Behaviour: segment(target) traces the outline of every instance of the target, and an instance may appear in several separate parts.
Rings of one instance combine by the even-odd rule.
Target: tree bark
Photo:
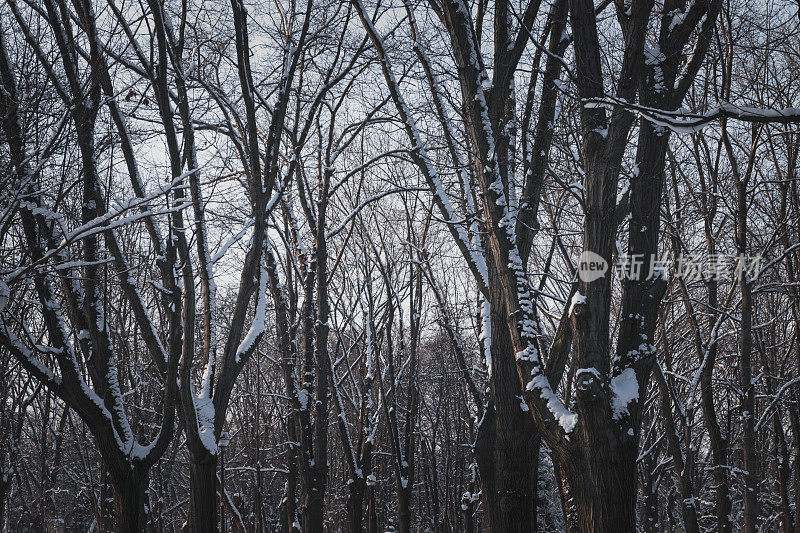
[[[773,418],[773,426],[775,445],[775,453],[777,460],[776,466],[778,481],[778,489],[780,500],[780,509],[781,513],[780,518],[780,531],[783,533],[791,533],[794,529],[793,516],[790,503],[788,486],[790,485],[791,469],[789,458],[788,449],[786,445],[785,436],[782,424],[781,410],[776,408]]]
[[[100,473],[99,490],[99,528],[103,531],[113,531],[115,527],[114,491],[107,468],[104,464]]]
[[[187,533],[212,533],[217,531],[219,521],[218,517],[217,470],[217,456],[204,450],[199,452],[189,452],[190,479],[190,493],[188,507],[188,516],[183,531]]]
[[[606,432],[599,432],[581,447],[590,452],[582,457],[574,454],[562,459],[561,464],[572,494],[577,516],[578,531],[587,533],[591,532],[636,531],[636,511],[637,491],[635,455],[631,453],[631,447],[622,445]]]
[[[739,376],[742,397],[741,401],[743,432],[742,443],[744,459],[745,480],[744,503],[744,533],[756,533],[758,520],[758,466],[755,447],[755,385],[752,380],[752,363],[751,359],[752,343],[752,324],[753,306],[752,289],[745,266],[742,262],[739,274],[739,282],[741,293],[741,316],[739,348]],[[737,175],[737,250],[739,254],[739,261],[746,261],[748,228],[747,223],[748,212],[747,197],[748,180]],[[749,168],[745,176],[750,174]]]
[[[499,290],[492,290],[499,282],[491,272],[489,283],[490,291],[491,359],[490,402],[480,426],[475,445],[476,460],[479,468],[484,506],[484,524],[488,532],[532,532],[537,530],[536,502],[537,488],[532,477],[538,470],[538,445],[532,453],[533,444],[538,442],[538,435],[532,418],[523,408],[521,385],[517,373],[513,347],[505,315],[505,307],[499,297]]]
[[[112,473],[110,477],[114,495],[114,510],[115,532],[120,533],[140,533],[147,530],[145,507],[147,499],[146,491],[148,486],[148,470],[124,468]]]
[[[698,518],[695,503],[694,486],[693,482],[694,474],[694,462],[692,454],[692,444],[688,424],[684,426],[686,454],[685,460],[680,445],[680,441],[673,414],[672,404],[669,387],[659,367],[655,369],[654,376],[659,387],[661,403],[661,413],[664,423],[664,428],[667,438],[667,447],[672,458],[674,475],[676,476],[681,497],[681,507],[685,530],[689,533],[695,533],[699,532]]]
[[[367,524],[365,529],[367,533],[378,533],[378,524],[376,508],[375,495],[374,486],[368,486],[366,493],[367,507]]]
[[[291,445],[291,447],[287,454],[287,466],[288,472],[285,487],[284,500],[281,505],[281,531],[284,533],[291,533],[295,531],[296,509],[296,496],[297,490],[298,468],[295,445]],[[290,438],[293,433],[290,430]]]
[[[410,491],[406,490],[399,490],[397,495],[398,507],[398,531],[401,533],[411,533],[411,506],[410,508],[411,496]]]
[[[653,472],[649,472],[645,483],[643,489],[645,493],[644,512],[642,528],[647,533],[657,533],[660,531],[659,512],[658,485],[654,480],[655,476]],[[647,468],[652,469],[652,462],[648,463]]]
[[[574,503],[570,489],[564,475],[563,471],[557,458],[554,455],[552,458],[554,470],[554,475],[557,482],[559,493],[559,499],[561,504],[564,522],[564,529],[565,533],[577,533],[577,521]]]
[[[366,484],[364,480],[360,478],[351,481],[348,487],[348,495],[346,503],[346,507],[348,523],[348,531],[351,533],[362,533],[364,494]]]
[[[11,473],[4,470],[0,473],[0,528],[4,523],[4,513],[6,501],[7,496],[11,486],[11,482],[12,478]]]
[[[709,433],[715,490],[716,502],[717,528],[720,533],[730,533],[731,529],[730,517],[731,507],[729,488],[728,473],[726,468],[728,456],[727,449],[727,441],[723,435],[717,418],[713,395],[712,374],[715,363],[717,351],[717,344],[715,343],[708,348],[707,362],[701,373],[700,380],[702,410]],[[716,283],[714,283],[713,293],[709,293],[709,304],[711,309],[715,309],[717,304],[716,289]],[[709,338],[713,333],[714,324],[709,324]]]
[[[324,529],[324,492],[320,491],[317,482],[302,492],[301,502],[302,524],[302,531],[314,533],[322,533]]]

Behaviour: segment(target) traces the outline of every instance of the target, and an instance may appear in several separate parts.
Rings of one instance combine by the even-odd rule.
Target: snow
[[[639,398],[639,386],[634,368],[626,368],[623,372],[611,379],[610,385],[612,396],[611,404],[612,408],[612,415],[615,420],[620,420],[624,415],[628,414],[628,405]]]
[[[672,12],[673,17],[669,25],[669,30],[670,32],[677,26],[683,23],[687,13],[682,12],[676,9],[676,10]]]
[[[598,369],[594,367],[587,368],[579,368],[576,372],[576,378],[579,378],[583,374],[589,374],[593,375],[595,379],[599,380],[601,379],[601,375]]]
[[[253,321],[248,332],[242,340],[236,352],[235,361],[238,365],[242,356],[251,352],[255,345],[266,330],[266,321],[267,301],[266,288],[268,274],[264,265],[263,254],[262,256],[258,285],[258,292],[255,312]]]
[[[527,404],[525,402],[523,397],[522,396],[518,396],[518,397],[520,401],[520,407],[523,412],[529,412],[529,408]]]
[[[300,404],[301,410],[306,410],[308,407],[308,402],[309,396],[308,391],[304,388],[302,388],[297,391],[297,397]]]
[[[34,367],[48,379],[57,384],[61,384],[61,377],[56,375],[40,361],[26,345],[12,332],[8,328],[0,315],[0,325],[11,346],[20,353],[30,365]],[[0,308],[0,313],[3,311]]]
[[[483,297],[481,305],[481,316],[482,320],[481,339],[484,344],[484,356],[487,369],[488,377],[491,378],[492,372],[491,335],[492,337],[491,328],[490,305],[489,300]]]
[[[106,377],[109,391],[113,399],[112,404],[113,413],[117,422],[121,429],[122,435],[117,436],[117,432],[115,429],[115,435],[119,444],[121,449],[127,454],[131,454],[134,447],[135,441],[132,430],[130,425],[123,405],[116,365],[116,357],[112,356],[108,363],[108,367]]]
[[[578,291],[576,291],[571,300],[569,309],[568,314],[572,315],[575,305],[585,305],[587,302],[587,298]]]
[[[215,410],[212,398],[202,397],[194,397],[194,405],[196,413],[198,431],[198,435],[204,447],[212,454],[216,454],[218,449],[215,434]]]
[[[249,231],[255,220],[254,218],[249,218],[244,224],[240,231],[231,237],[221,246],[219,250],[211,259],[211,263],[217,263],[226,253],[232,245],[238,241]]]
[[[7,305],[10,298],[10,289],[8,285],[0,278],[0,313],[2,313]]]
[[[567,409],[553,391],[546,377],[542,374],[537,374],[526,386],[526,391],[539,391],[540,397],[546,401],[548,408],[555,419],[563,429],[566,434],[570,434],[574,429],[577,423],[578,415]]]

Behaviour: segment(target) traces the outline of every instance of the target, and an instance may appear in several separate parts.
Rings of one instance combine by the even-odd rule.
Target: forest
[[[800,0],[1,0],[0,5],[0,530],[11,532],[433,533],[626,532],[800,532]]]

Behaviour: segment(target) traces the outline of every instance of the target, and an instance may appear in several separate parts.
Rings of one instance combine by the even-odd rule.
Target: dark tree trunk
[[[788,407],[790,418],[790,425],[793,437],[792,463],[791,468],[793,472],[794,512],[794,533],[800,533],[800,417],[798,414],[798,409],[800,405],[800,393],[798,393],[797,387],[793,387],[792,394],[792,401]],[[798,363],[800,366],[800,357],[798,357]],[[796,325],[798,320],[795,320]]]
[[[329,310],[327,278],[327,244],[325,234],[325,218],[327,193],[330,182],[330,172],[326,171],[318,212],[319,223],[315,240],[316,248],[314,260],[309,268],[309,272],[313,272],[317,275],[310,274],[305,289],[309,304],[303,305],[306,316],[304,326],[304,348],[306,355],[306,364],[304,370],[307,381],[313,374],[315,397],[313,409],[314,417],[313,428],[306,438],[312,437],[311,449],[303,452],[313,459],[304,464],[304,480],[302,492],[302,529],[304,533],[322,533],[324,529],[324,504],[328,470],[328,446],[329,354],[327,345],[329,329],[328,324]],[[313,314],[313,308],[310,303],[313,299],[313,281],[316,277],[316,318]]]
[[[600,442],[607,437],[601,433],[602,437],[592,439],[581,447],[589,451],[587,456],[579,459],[573,458],[562,460],[561,464],[572,494],[577,516],[578,531],[582,533],[603,532],[636,532],[636,511],[637,489],[635,456],[611,439],[606,442]]]
[[[755,418],[755,385],[752,380],[752,364],[751,360],[752,340],[752,323],[753,305],[752,290],[746,269],[742,268],[739,281],[741,293],[741,306],[742,310],[739,355],[740,384],[742,392],[741,404],[743,425],[743,448],[745,477],[744,506],[744,533],[753,533],[757,532],[758,512],[758,481],[759,477],[756,450],[754,422]],[[737,182],[737,247],[740,261],[746,261],[747,246],[747,181],[740,178]]]
[[[514,532],[529,533],[537,530],[536,506],[538,461],[538,438],[532,417],[523,408],[521,385],[517,374],[514,352],[505,316],[505,307],[498,297],[490,301],[491,321],[491,338],[492,376],[490,384],[490,403],[479,428],[475,446],[475,451],[481,479],[485,526],[488,531],[496,533]]]
[[[411,510],[411,491],[404,488],[403,490],[399,490],[397,498],[398,504],[398,531],[401,533],[411,533],[411,526],[412,519]],[[409,490],[412,487],[408,487]]]
[[[780,521],[782,533],[790,533],[794,530],[793,517],[791,509],[789,494],[789,489],[791,473],[788,450],[785,439],[785,436],[782,424],[781,409],[776,409],[773,418],[773,425],[777,462],[778,489],[780,497],[780,508],[781,512]]]
[[[367,510],[367,522],[365,530],[368,533],[378,533],[378,523],[376,509],[375,495],[373,486],[368,486],[366,490]]]
[[[110,476],[114,495],[114,510],[115,532],[120,533],[140,533],[146,530],[147,524],[145,506],[147,499],[146,492],[148,485],[148,472],[137,469],[126,469]]]
[[[473,515],[475,508],[476,499],[471,496],[473,495],[469,492],[464,494],[461,505],[463,524],[463,533],[474,533],[474,522]]]
[[[656,477],[652,471],[647,474],[646,482],[643,488],[645,493],[643,530],[647,533],[659,533],[660,529],[659,515],[658,488],[658,484],[654,482]],[[646,468],[652,470],[653,466],[652,462],[648,462]]]
[[[217,456],[204,450],[197,453],[190,452],[190,492],[187,519],[183,530],[188,533],[211,533],[217,531],[219,522],[218,515],[218,509],[219,501],[217,491]]]
[[[362,533],[364,495],[366,484],[362,477],[351,481],[348,487],[348,497],[346,502],[346,506],[348,522],[348,531],[351,533]]]
[[[4,524],[4,513],[6,500],[11,484],[12,477],[10,472],[6,473],[4,470],[0,476],[0,525]]]
[[[695,505],[694,488],[693,480],[694,476],[694,465],[690,428],[687,423],[684,427],[684,442],[686,450],[686,455],[684,460],[684,453],[681,449],[681,444],[673,415],[673,411],[669,387],[659,367],[655,369],[654,375],[659,388],[661,404],[661,414],[667,439],[667,449],[672,458],[672,468],[681,496],[681,507],[684,525],[687,533],[699,533],[698,519]],[[650,499],[650,492],[648,492],[648,503]],[[664,338],[666,352],[666,338]]]
[[[107,468],[103,465],[100,476],[99,488],[99,528],[103,531],[113,531],[115,527],[114,491]]]
[[[556,479],[558,487],[564,522],[564,526],[565,533],[577,533],[577,514],[575,510],[574,502],[566,479],[565,479],[563,471],[557,458],[553,455],[552,459],[554,470],[554,475]]]
[[[310,533],[322,533],[324,530],[324,490],[320,490],[318,482],[302,491],[301,502],[302,524],[302,531]],[[314,476],[315,481],[317,476]]]
[[[716,361],[717,347],[716,343],[708,349],[708,361],[702,371],[700,379],[702,409],[708,430],[711,449],[711,454],[716,501],[717,530],[721,533],[730,533],[731,529],[730,517],[731,511],[731,503],[729,489],[728,473],[726,468],[728,456],[727,449],[727,443],[722,434],[717,418],[713,395],[712,380],[712,372]],[[716,282],[713,282],[713,287],[709,286],[709,302],[710,308],[715,309],[717,305]],[[709,325],[709,338],[713,333],[714,323]]]
[[[292,445],[287,455],[288,459],[288,463],[287,467],[288,471],[285,489],[284,499],[281,505],[281,531],[284,533],[292,533],[296,529],[294,526],[296,518],[296,500],[298,472],[298,466],[296,456],[296,448]],[[290,428],[289,434],[291,439],[296,433]]]

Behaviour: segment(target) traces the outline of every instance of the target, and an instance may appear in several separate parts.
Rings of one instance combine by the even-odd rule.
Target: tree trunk
[[[198,453],[190,452],[190,492],[187,518],[183,531],[187,533],[209,533],[216,532],[219,524],[218,511],[217,478],[217,455],[203,450]]]
[[[147,499],[146,492],[148,485],[148,472],[133,468],[110,475],[114,494],[114,510],[115,532],[120,533],[140,533],[146,530],[147,524],[145,506]]]
[[[305,533],[322,533],[324,530],[324,487],[321,491],[316,483],[311,486],[303,489],[301,500],[302,524],[302,531]],[[316,481],[316,476],[313,477]]]
[[[566,458],[560,462],[572,494],[577,516],[578,530],[582,533],[605,532],[636,532],[636,504],[637,498],[636,457],[618,444],[596,442],[601,439],[593,439],[580,447],[588,452],[587,456]]]
[[[656,533],[660,532],[658,490],[658,485],[655,481],[655,476],[653,472],[649,472],[647,476],[647,481],[644,488],[645,495],[644,512],[644,519],[643,530],[647,533]],[[651,463],[647,465],[647,469],[652,469],[653,465]]]
[[[463,533],[474,533],[474,524],[473,515],[476,501],[472,496],[471,492],[468,492],[463,495],[461,505],[463,524]]]
[[[298,476],[298,467],[296,455],[296,447],[290,444],[290,448],[287,454],[288,462],[287,467],[288,471],[285,489],[284,500],[281,505],[281,529],[282,533],[291,533],[295,531],[297,482]],[[290,422],[289,436],[291,440],[297,434],[292,429],[292,422]]]
[[[411,533],[411,521],[412,517],[411,512],[411,491],[409,486],[408,489],[404,488],[398,491],[397,499],[398,503],[398,529],[399,533]]]
[[[4,524],[4,514],[5,506],[7,495],[11,486],[11,482],[12,478],[10,470],[7,473],[4,469],[0,474],[0,528],[2,528]]]
[[[684,526],[687,533],[699,533],[698,519],[696,510],[693,479],[694,475],[694,463],[692,451],[691,430],[688,423],[684,425],[685,460],[673,415],[673,411],[669,388],[660,368],[656,368],[654,374],[659,389],[661,404],[661,414],[667,439],[667,449],[672,458],[672,469],[676,478],[681,497],[681,507]],[[651,493],[648,491],[648,501]]]
[[[491,326],[491,366],[492,374],[490,385],[491,400],[478,431],[475,447],[476,458],[480,472],[486,531],[497,533],[514,532],[529,533],[537,530],[536,505],[537,488],[534,475],[538,470],[538,436],[532,419],[528,413],[523,411],[521,386],[517,373],[514,352],[504,312],[505,308],[499,298],[493,298],[490,304]]]
[[[565,533],[577,533],[577,518],[573,498],[563,471],[557,458],[553,454],[552,458],[554,475],[557,482],[559,493],[559,498],[562,510],[564,522],[564,529]]]
[[[793,517],[791,510],[788,488],[790,484],[791,470],[782,422],[781,410],[776,408],[773,418],[773,425],[775,445],[775,454],[777,459],[777,463],[776,467],[778,480],[778,488],[780,499],[780,522],[781,526],[780,531],[783,533],[790,533],[794,530]]]
[[[99,515],[98,517],[99,529],[103,531],[113,531],[115,527],[114,494],[114,490],[107,467],[104,464],[101,469],[99,487]]]
[[[376,509],[375,494],[374,487],[371,486],[367,488],[367,524],[365,529],[367,533],[378,533],[378,522]]]
[[[726,468],[728,456],[726,440],[722,434],[717,417],[713,394],[712,375],[717,353],[717,344],[715,343],[708,348],[707,361],[701,373],[700,380],[702,410],[708,430],[710,443],[716,499],[717,530],[721,533],[730,533],[731,529],[730,517],[731,511],[731,503],[729,489],[728,472]],[[709,284],[709,306],[712,310],[717,308],[717,282],[712,280]],[[709,339],[713,335],[714,321],[710,319],[708,329]]]
[[[751,363],[753,301],[751,287],[744,263],[747,251],[747,182],[740,179],[737,182],[737,246],[742,269],[739,273],[739,282],[741,293],[741,306],[742,310],[739,355],[740,384],[742,395],[741,403],[743,427],[743,448],[745,477],[744,506],[744,533],[756,533],[758,516],[758,479],[754,424],[755,416],[755,385],[752,380],[752,361]]]
[[[792,464],[791,464],[794,497],[794,533],[800,533],[800,416],[798,416],[798,406],[800,406],[800,398],[796,387],[793,387],[792,393],[792,401],[788,406],[790,418],[790,425],[793,437]],[[800,364],[800,358],[798,358],[798,364]]]
[[[351,533],[362,533],[364,493],[366,484],[362,477],[351,481],[348,487],[348,496],[346,504],[348,523],[348,531]]]

